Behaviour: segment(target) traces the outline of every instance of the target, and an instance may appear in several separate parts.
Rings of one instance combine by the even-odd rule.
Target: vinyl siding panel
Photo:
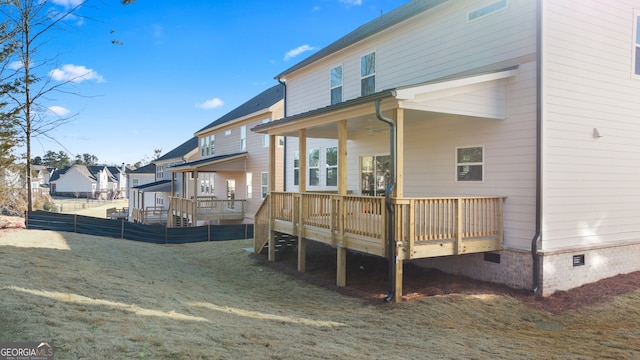
[[[529,55],[535,53],[535,2],[526,0],[510,0],[508,8],[477,21],[467,23],[467,13],[492,1],[462,1],[448,2],[376,35],[295,72],[287,76],[288,102],[288,111],[291,115],[326,106],[330,104],[330,68],[343,64],[343,100],[349,100],[360,96],[360,57],[371,52],[376,52],[376,91],[415,84],[464,71]]]
[[[568,1],[544,1],[544,73],[545,95],[544,118],[544,160],[543,171],[544,189],[543,250],[548,250],[640,239],[640,192],[638,185],[640,170],[632,164],[640,150],[640,123],[638,119],[640,115],[640,81],[631,75],[633,21],[633,8],[640,8],[640,1],[632,0],[607,2],[603,1],[578,2]],[[603,137],[593,138],[594,127]]]

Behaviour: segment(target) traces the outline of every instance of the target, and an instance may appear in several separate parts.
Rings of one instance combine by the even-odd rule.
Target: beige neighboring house
[[[195,133],[198,143],[197,159],[166,168],[174,175],[174,193],[169,210],[169,226],[175,227],[230,223],[252,223],[254,215],[260,206],[267,193],[269,181],[273,181],[276,189],[283,189],[283,179],[282,168],[284,141],[281,137],[271,139],[267,136],[250,132],[250,128],[282,118],[284,114],[284,86],[279,84],[264,91]],[[273,180],[269,175],[269,158],[270,150],[274,155],[276,165]]]
[[[337,247],[337,284],[345,285],[346,249],[388,258],[391,269],[388,300],[399,300],[402,295],[402,266],[408,262],[547,295],[620,274],[640,270],[640,197],[637,168],[628,162],[640,155],[640,28],[640,0],[609,1],[521,0],[416,0],[374,19],[276,76],[287,85],[287,117],[254,127],[254,132],[286,137],[286,192],[270,191],[270,207],[264,210],[264,220],[256,221],[256,252],[283,233],[300,237],[298,268],[304,272],[305,240],[317,241]],[[388,202],[380,196],[388,188]],[[312,189],[336,194],[311,193]]]

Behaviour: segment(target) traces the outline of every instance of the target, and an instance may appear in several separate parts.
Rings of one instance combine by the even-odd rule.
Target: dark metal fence
[[[129,222],[125,220],[113,220],[70,214],[65,214],[40,211],[35,211],[27,214],[26,225],[28,229],[38,229],[71,232],[139,241],[162,244],[177,244],[198,242],[249,239],[253,238],[253,224],[223,225],[211,225],[183,228],[168,228],[158,225],[147,225]]]

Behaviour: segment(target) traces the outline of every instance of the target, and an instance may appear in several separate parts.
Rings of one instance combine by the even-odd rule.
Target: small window
[[[330,69],[332,70],[330,75],[331,79],[331,105],[333,105],[342,102],[342,100],[343,70],[342,65]]]
[[[483,181],[483,147],[479,146],[477,147],[462,147],[456,149],[456,181]]]
[[[270,135],[268,134],[264,134],[263,137],[263,147],[269,147],[270,140],[269,139]],[[264,124],[269,122],[269,119],[266,119],[261,122]]]
[[[251,199],[252,197],[252,174],[253,173],[250,172],[246,173],[246,197],[247,199]]]
[[[376,68],[375,53],[373,52],[361,57],[361,96],[369,95],[375,93],[375,76]]]
[[[308,162],[309,166],[309,186],[319,186],[320,182],[319,155],[320,154],[319,149],[312,149],[309,153],[309,158]]]
[[[246,126],[241,126],[240,131],[240,150],[242,151],[246,151]]]
[[[299,170],[300,172],[299,165],[299,153],[300,152],[296,151],[293,154],[293,168],[294,182],[294,186],[298,186],[299,184]]]
[[[634,10],[634,33],[633,40],[634,38],[633,55],[632,53],[633,61],[633,72],[634,76],[640,76],[640,9]]]
[[[264,199],[266,196],[268,192],[268,173],[266,172],[262,172],[261,175],[261,199]]]
[[[495,2],[472,12],[468,13],[468,21],[473,21],[482,18],[498,11],[506,8],[508,4],[507,0],[501,0],[496,2]]]
[[[225,132],[225,136],[228,136],[232,134],[232,130],[226,130]]]
[[[338,172],[337,163],[337,157],[338,153],[337,151],[337,147],[331,147],[326,149],[326,186],[337,186],[337,176]]]
[[[132,187],[134,187],[138,186],[139,182],[139,179],[132,179]]]

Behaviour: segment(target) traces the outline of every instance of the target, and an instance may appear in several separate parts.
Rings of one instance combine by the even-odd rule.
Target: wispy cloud
[[[11,62],[8,66],[9,69],[14,70],[18,70],[23,68],[24,66],[22,61],[13,61],[15,62]]]
[[[84,81],[93,80],[100,82],[105,82],[104,77],[93,70],[80,65],[67,64],[62,66],[62,68],[52,70],[49,74],[53,80],[60,81],[66,81],[75,83],[79,83]]]
[[[51,0],[52,3],[66,8],[72,8],[82,4],[84,0]]]
[[[70,112],[70,110],[60,106],[50,106],[48,109],[49,112],[56,115],[60,117],[63,117],[69,114]]]
[[[224,103],[221,99],[217,98],[213,98],[202,103],[196,104],[196,108],[197,107],[204,109],[212,109],[220,107],[224,105]]]
[[[307,44],[300,46],[298,48],[288,51],[285,55],[283,60],[288,61],[292,59],[305,52],[312,51],[316,50],[316,47],[313,47]]]
[[[339,0],[340,2],[341,3],[346,5],[347,6],[358,6],[362,5],[362,0]]]

